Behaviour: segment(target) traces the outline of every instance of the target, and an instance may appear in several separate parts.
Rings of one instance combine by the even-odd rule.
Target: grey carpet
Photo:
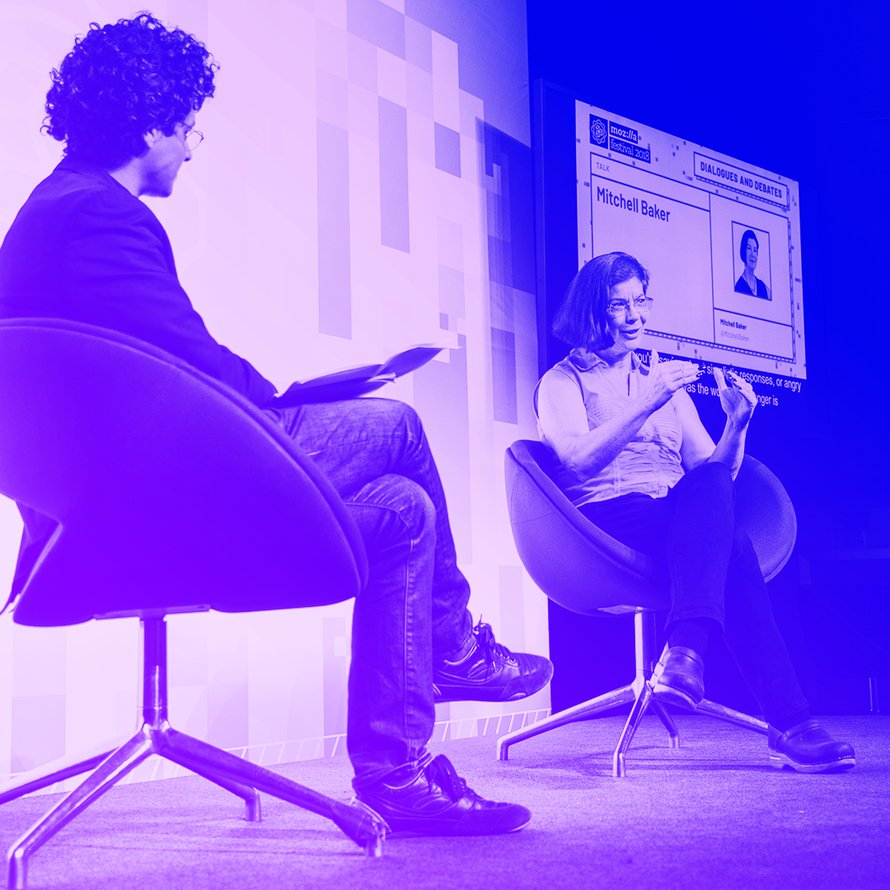
[[[370,860],[329,822],[264,796],[264,821],[253,825],[240,820],[241,802],[202,780],[191,777],[115,788],[33,856],[28,888],[188,888],[213,890],[304,887],[381,888],[580,888],[632,886],[638,888],[887,888],[890,882],[890,717],[826,718],[827,727],[856,746],[859,766],[848,774],[805,776],[768,767],[764,738],[704,717],[680,716],[681,749],[666,749],[660,723],[647,716],[630,753],[627,778],[616,780],[610,775],[610,754],[623,721],[618,716],[565,727],[513,747],[509,763],[494,761],[494,737],[452,741],[437,746],[485,796],[526,803],[535,815],[530,827],[515,835],[493,838],[389,840],[382,859]],[[281,772],[330,796],[348,798],[350,769],[345,758],[336,758],[281,766]],[[7,846],[57,799],[43,794],[0,807],[0,842]]]

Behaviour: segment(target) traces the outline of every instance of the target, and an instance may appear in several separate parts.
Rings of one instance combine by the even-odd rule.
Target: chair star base
[[[588,719],[618,706],[633,704],[613,753],[612,772],[615,778],[626,777],[626,755],[644,714],[651,708],[659,718],[668,733],[669,747],[679,748],[679,732],[672,718],[663,705],[653,698],[650,683],[655,660],[653,654],[655,636],[654,613],[643,609],[634,611],[635,663],[635,676],[631,683],[564,710],[545,719],[502,736],[497,743],[497,755],[500,760],[508,760],[509,748],[513,745],[561,726]],[[767,724],[750,716],[704,699],[698,706],[697,711],[765,735],[768,731]]]
[[[26,775],[0,792],[0,804],[76,775],[93,770],[82,783],[63,798],[9,848],[7,857],[9,890],[25,890],[29,857],[55,834],[147,758],[156,754],[182,766],[222,787],[245,801],[247,821],[256,822],[261,820],[260,791],[301,807],[329,819],[370,856],[381,856],[387,824],[369,808],[336,801],[275,773],[172,728],[167,717],[166,648],[166,626],[163,616],[141,618],[143,638],[143,722],[138,731],[120,747],[71,763],[61,763],[37,775]]]

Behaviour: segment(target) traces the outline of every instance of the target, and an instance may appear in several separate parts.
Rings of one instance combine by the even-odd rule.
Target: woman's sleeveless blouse
[[[611,463],[592,476],[583,477],[561,466],[554,475],[554,479],[576,505],[615,498],[635,491],[655,497],[664,497],[683,475],[680,452],[683,432],[672,400],[650,415],[635,436]],[[619,413],[645,389],[648,370],[632,353],[629,391],[622,391],[607,374],[608,364],[592,352],[574,349],[567,357],[555,365],[553,370],[566,376],[578,386],[586,410],[589,428],[594,429]],[[537,409],[537,389],[534,402]]]

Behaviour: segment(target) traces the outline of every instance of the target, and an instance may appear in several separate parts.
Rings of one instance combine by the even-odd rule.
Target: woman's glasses
[[[610,300],[606,307],[608,314],[614,317],[619,317],[622,315],[626,315],[632,306],[636,313],[641,313],[647,311],[651,306],[654,299],[648,296],[642,295],[629,300]]]

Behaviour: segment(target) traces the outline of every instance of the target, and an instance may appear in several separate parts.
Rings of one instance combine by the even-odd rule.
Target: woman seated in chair
[[[667,621],[668,645],[653,675],[653,694],[660,700],[693,710],[703,698],[703,660],[710,640],[722,635],[763,710],[770,727],[768,739],[770,762],[805,772],[849,769],[856,764],[851,746],[835,740],[813,719],[776,623],[760,567],[749,537],[734,526],[734,480],[743,460],[746,434],[757,400],[749,383],[730,371],[713,370],[727,422],[717,445],[709,436],[685,387],[701,375],[695,362],[661,361],[653,348],[648,366],[636,354],[654,300],[648,295],[649,273],[634,257],[618,252],[594,257],[574,277],[554,323],[554,333],[572,347],[570,354],[543,376],[535,396],[541,436],[562,462],[556,480],[585,516],[617,540],[656,557],[669,579],[672,606]]]

